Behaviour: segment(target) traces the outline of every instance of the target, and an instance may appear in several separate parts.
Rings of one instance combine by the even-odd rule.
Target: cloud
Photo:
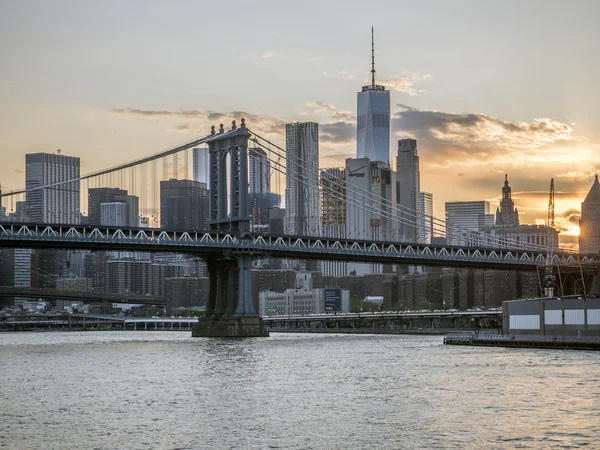
[[[325,77],[330,77],[337,78],[343,80],[352,80],[356,78],[356,75],[351,73],[344,69],[343,69],[336,73],[333,73],[325,71],[321,72],[321,74]]]
[[[416,96],[425,91],[426,90],[416,88],[415,84],[427,80],[431,80],[432,78],[431,74],[411,73],[413,74],[405,74],[387,79],[379,80],[378,83],[382,85],[386,86],[395,91],[405,93],[411,96]]]
[[[273,51],[266,51],[262,53],[261,58],[265,59],[269,59],[282,56],[280,53]]]
[[[111,111],[122,116],[131,116],[145,118],[177,118],[196,119],[203,120],[207,118],[207,114],[206,111],[199,109],[174,111],[164,110],[160,111],[152,110],[145,110],[132,108],[128,107],[129,108],[115,109]]]
[[[129,117],[135,117],[147,119],[162,119],[177,122],[170,130],[180,132],[187,132],[197,134],[208,134],[212,125],[218,127],[222,122],[228,129],[232,120],[236,120],[238,125],[243,117],[249,129],[258,133],[283,136],[285,133],[285,125],[287,122],[279,118],[245,111],[238,111],[220,112],[202,109],[182,110],[144,110],[132,108],[112,109],[112,111],[120,116]],[[189,122],[181,123],[181,119],[188,121],[193,120],[194,123]]]
[[[305,105],[311,108],[313,108],[314,112],[319,113],[327,112],[336,110],[336,106],[332,104],[323,102],[310,102]]]
[[[356,123],[356,116],[351,113],[353,112],[342,110],[340,111],[335,111],[332,113],[332,117],[341,121],[352,123]]]
[[[490,164],[490,158],[505,165],[524,164],[530,166],[542,162],[545,158],[553,162],[560,162],[561,158],[568,158],[571,162],[574,156],[570,151],[560,151],[561,147],[568,145],[573,139],[573,128],[565,123],[547,118],[538,118],[528,122],[503,120],[480,113],[449,113],[431,110],[420,110],[401,104],[397,105],[404,110],[395,114],[392,120],[392,132],[397,136],[409,134],[419,140],[420,145],[435,153],[438,160],[443,159],[450,161],[458,159],[464,164],[472,165]]]
[[[326,144],[347,145],[354,142],[356,137],[356,130],[355,126],[342,121],[327,123],[319,125],[319,141]]]

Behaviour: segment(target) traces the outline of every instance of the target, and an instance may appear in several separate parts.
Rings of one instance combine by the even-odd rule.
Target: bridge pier
[[[192,326],[192,337],[261,337],[270,335],[268,329],[256,312],[252,302],[251,287],[251,271],[252,257],[248,255],[236,255],[219,258],[211,258],[207,260],[210,282],[209,302],[207,306],[205,316],[199,319],[198,323]]]
[[[209,302],[206,309],[206,314],[192,328],[192,337],[260,337],[269,335],[268,329],[256,312],[252,303],[251,292],[252,288],[251,277],[252,255],[245,253],[233,253],[225,249],[221,254],[210,256],[206,259],[209,273]],[[242,118],[240,128],[233,120],[231,130],[225,131],[222,123],[217,134],[214,125],[211,129],[211,135],[204,141],[209,145],[210,171],[210,226],[212,231],[235,236],[240,243],[249,237],[250,219],[248,212],[248,139],[250,135]]]

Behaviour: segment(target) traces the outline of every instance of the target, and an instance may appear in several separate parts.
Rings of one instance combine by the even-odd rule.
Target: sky
[[[550,179],[554,177],[556,190],[556,222],[565,244],[576,240],[580,206],[600,165],[600,76],[599,1],[400,1],[254,1],[65,1],[0,0],[0,182],[5,190],[23,188],[25,153],[61,151],[82,158],[82,174],[140,158],[206,135],[212,125],[246,117],[247,126],[284,147],[285,123],[310,120],[320,123],[320,167],[343,167],[345,159],[356,155],[356,94],[370,77],[370,30],[375,27],[377,82],[390,88],[392,109],[392,155],[398,138],[417,138],[422,190],[433,193],[435,216],[444,217],[444,201],[490,200],[495,211],[507,173],[522,224],[546,221]]]

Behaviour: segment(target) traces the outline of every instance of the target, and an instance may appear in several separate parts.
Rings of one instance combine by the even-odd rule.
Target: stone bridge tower
[[[210,285],[209,300],[205,314],[192,329],[192,337],[248,337],[269,336],[268,331],[255,310],[252,301],[252,286],[251,277],[252,255],[225,249],[222,254],[206,257],[209,274]],[[248,139],[250,135],[242,118],[239,129],[233,121],[231,130],[225,131],[221,123],[218,134],[213,125],[210,136],[205,141],[209,147],[210,173],[210,227],[213,232],[230,234],[234,239],[242,240],[250,237],[249,230],[250,221],[247,204],[248,194]]]

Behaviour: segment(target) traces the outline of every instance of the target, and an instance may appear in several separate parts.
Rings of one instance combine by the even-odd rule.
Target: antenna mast
[[[372,25],[372,67],[371,71],[372,77],[372,87],[375,87],[375,74],[374,55],[374,28]]]

